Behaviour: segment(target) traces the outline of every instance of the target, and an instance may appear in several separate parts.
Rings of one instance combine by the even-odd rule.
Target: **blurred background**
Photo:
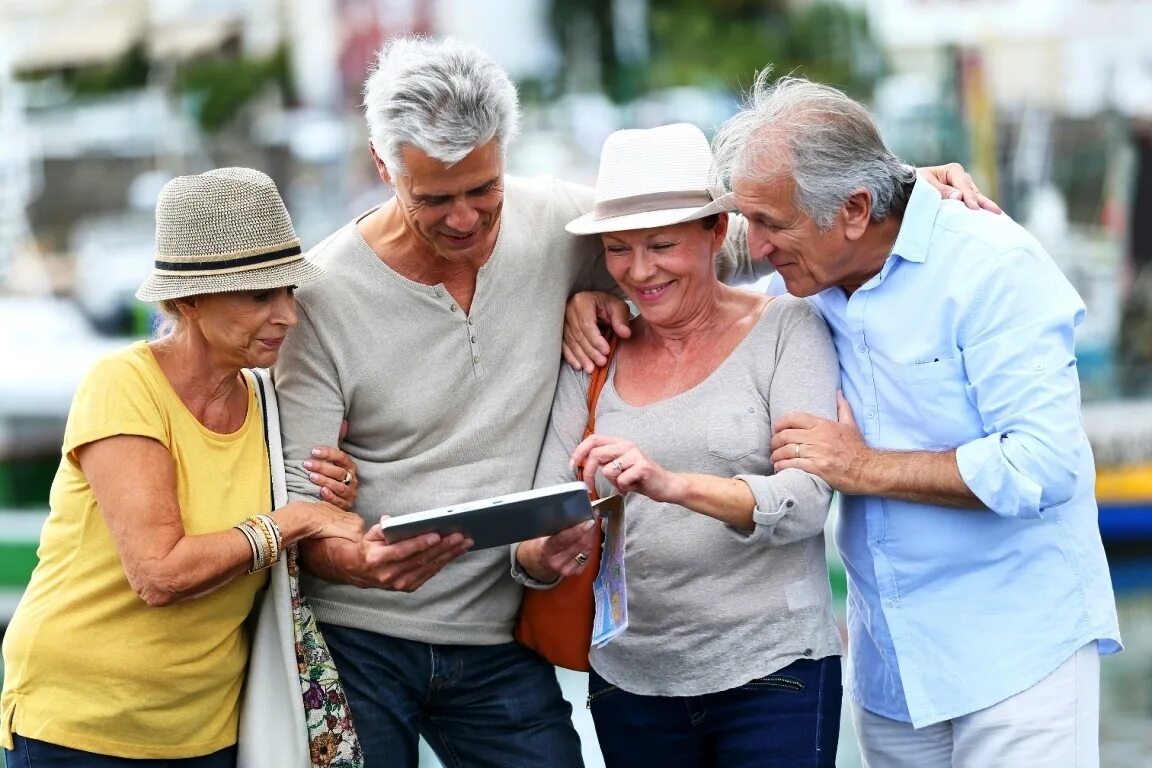
[[[1078,341],[1085,423],[1098,460],[1101,518],[1128,651],[1103,661],[1103,765],[1112,768],[1152,767],[1152,0],[561,0],[4,0],[0,5],[0,628],[13,611],[31,570],[71,393],[94,357],[150,332],[151,312],[131,297],[152,263],[154,202],[161,186],[173,176],[228,165],[248,165],[268,172],[279,185],[306,248],[387,196],[367,152],[367,134],[358,108],[362,83],[376,48],[393,36],[415,32],[458,36],[486,49],[517,80],[525,110],[524,135],[509,150],[508,171],[593,183],[601,142],[611,130],[687,120],[710,132],[734,111],[755,71],[765,66],[839,86],[871,106],[892,149],[916,165],[962,161],[985,190],[1044,243],[1089,305]],[[600,764],[579,675],[563,674],[592,767]],[[859,766],[848,721],[844,722],[840,766]],[[830,578],[842,605],[844,572],[831,551]]]

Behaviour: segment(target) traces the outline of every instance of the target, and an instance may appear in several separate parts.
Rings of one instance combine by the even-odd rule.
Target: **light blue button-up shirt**
[[[1036,240],[1007,216],[970,210],[958,201],[944,201],[928,183],[916,182],[892,252],[880,272],[849,297],[839,286],[810,297],[830,327],[841,365],[842,387],[868,445],[884,450],[956,450],[960,475],[987,509],[956,509],[867,496],[843,496],[836,540],[848,571],[849,692],[864,709],[920,727],[983,709],[1037,684],[1085,644],[1098,639],[1101,654],[1121,650],[1110,578],[1098,527],[1093,456],[1082,428],[1073,331],[1085,313],[1081,299]],[[769,291],[783,291],[777,275]]]

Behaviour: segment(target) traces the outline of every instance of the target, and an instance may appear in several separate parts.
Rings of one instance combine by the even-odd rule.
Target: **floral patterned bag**
[[[300,591],[297,547],[291,545],[269,574],[269,585],[253,612],[254,622],[249,667],[242,697],[236,768],[364,768],[363,753],[353,727],[350,710],[333,661],[310,607]],[[288,501],[275,396],[267,371],[250,370],[263,408],[266,441],[269,451],[273,507],[279,507]]]
[[[329,650],[319,630],[314,616],[299,588],[298,548],[292,545],[287,554],[287,567],[289,578],[295,637],[295,650],[308,733],[310,761],[314,767],[363,768],[363,755],[351,718],[348,704]]]

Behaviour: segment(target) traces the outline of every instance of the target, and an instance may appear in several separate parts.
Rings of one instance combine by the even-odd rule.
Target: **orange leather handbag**
[[[554,665],[578,671],[588,671],[590,667],[588,657],[594,622],[595,606],[593,585],[599,570],[603,537],[602,528],[596,527],[596,543],[584,569],[580,574],[563,579],[557,586],[549,590],[525,589],[518,619],[514,632],[514,640],[533,650]],[[610,350],[606,364],[596,369],[590,379],[588,397],[588,419],[583,437],[591,435],[595,430],[595,417],[597,401],[607,379],[610,362],[616,350],[618,338],[609,334]]]

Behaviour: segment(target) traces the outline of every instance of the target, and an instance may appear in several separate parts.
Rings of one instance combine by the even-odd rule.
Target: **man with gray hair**
[[[749,250],[777,267],[776,289],[809,298],[831,328],[841,367],[843,392],[837,422],[791,413],[773,425],[773,461],[777,470],[794,467],[819,475],[842,493],[837,543],[848,570],[849,690],[865,763],[876,768],[1098,766],[1099,656],[1121,649],[1108,568],[1097,525],[1092,454],[1081,425],[1073,331],[1085,314],[1081,300],[1037,241],[1010,219],[949,202],[886,149],[867,110],[833,88],[790,77],[774,83],[762,72],[745,108],[723,127],[716,140],[717,159],[748,222]]]
[[[551,666],[511,638],[523,587],[510,576],[508,547],[465,553],[470,541],[428,534],[418,555],[400,560],[377,526],[382,515],[398,515],[531,488],[557,378],[565,301],[575,289],[611,285],[595,243],[567,235],[563,225],[591,207],[591,190],[551,180],[523,180],[504,176],[505,151],[518,130],[517,92],[505,72],[478,50],[456,42],[406,38],[385,45],[364,90],[373,161],[394,197],[341,228],[312,252],[327,268],[325,279],[299,290],[299,325],[285,346],[276,372],[290,490],[299,497],[310,494],[306,461],[314,435],[336,435],[344,418],[349,427],[341,446],[356,459],[361,481],[357,509],[372,528],[359,545],[306,548],[304,587],[342,675],[368,767],[416,768],[421,734],[448,766],[582,766],[580,743]],[[574,529],[554,537],[548,554],[573,572],[584,567],[574,556],[592,547],[591,531]],[[450,561],[433,582],[415,591]]]

